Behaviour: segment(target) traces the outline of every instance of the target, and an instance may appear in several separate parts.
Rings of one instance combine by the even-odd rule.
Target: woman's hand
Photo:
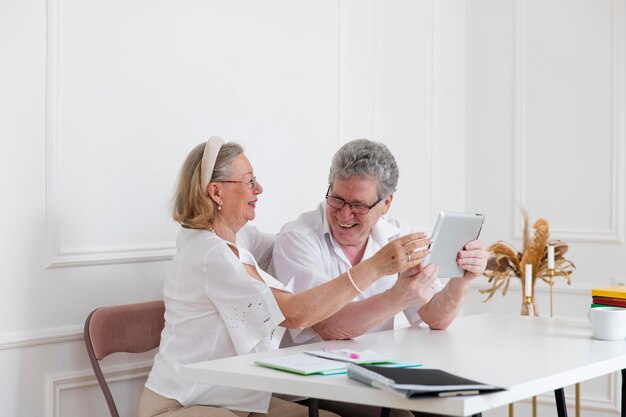
[[[421,263],[423,259],[429,252],[427,248],[431,242],[425,233],[417,232],[400,237],[390,242],[373,255],[373,256],[365,261],[376,271],[379,277],[394,274],[416,266]]]

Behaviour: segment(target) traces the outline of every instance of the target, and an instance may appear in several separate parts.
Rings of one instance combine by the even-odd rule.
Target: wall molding
[[[0,350],[16,349],[33,346],[74,341],[83,339],[83,326],[70,326],[66,327],[40,330],[0,334]]]
[[[49,255],[47,268],[54,268],[101,265],[125,263],[144,262],[165,261],[171,260],[175,252],[175,246],[150,246],[138,247],[97,249],[76,251],[67,251],[60,248],[60,244],[57,231],[59,230],[58,223],[53,227],[57,230],[51,235],[47,242],[48,253]]]
[[[61,417],[60,409],[61,403],[61,395],[63,391],[93,386],[97,386],[98,382],[92,370],[84,370],[70,373],[46,375],[45,384],[45,417]],[[109,384],[121,382],[147,378],[152,367],[152,361],[133,364],[103,368],[103,373],[106,379]]]
[[[429,123],[429,136],[428,134],[429,147],[428,151],[429,155],[427,172],[429,172],[430,178],[427,182],[429,189],[425,190],[424,194],[429,196],[430,202],[430,213],[429,218],[433,223],[438,211],[435,205],[435,189],[437,188],[435,171],[435,164],[433,163],[435,155],[435,147],[434,143],[435,139],[435,56],[434,52],[435,34],[435,4],[433,0],[428,3],[430,8],[429,21],[430,28],[428,28],[429,38],[428,40],[429,46],[428,50],[429,88],[428,94],[429,98],[429,113],[428,117]],[[434,227],[434,223],[430,224]]]
[[[611,159],[610,226],[609,230],[559,229],[552,229],[551,234],[558,238],[573,242],[616,243],[624,243],[624,162],[624,156],[626,116],[624,80],[625,56],[623,41],[624,33],[623,0],[611,0],[611,7],[611,86],[611,135],[610,139]],[[514,52],[513,75],[514,85],[513,94],[514,124],[513,129],[514,151],[514,195],[521,206],[525,207],[526,175],[525,167],[526,163],[525,145],[526,141],[525,122],[525,98],[526,42],[526,9],[524,0],[514,0]],[[514,238],[522,239],[522,222],[517,206],[513,205],[513,222]]]
[[[341,2],[338,0],[336,4],[337,6],[337,80],[337,85],[336,98],[337,102],[336,133],[336,146],[337,150],[342,144],[342,139],[341,118],[342,112],[341,105],[342,101],[341,88],[342,55],[343,45],[341,41],[341,33],[342,25],[341,21],[342,17],[341,8]]]
[[[46,150],[46,259],[48,268],[140,262],[162,261],[171,259],[175,251],[175,244],[171,244],[127,247],[93,248],[82,250],[67,250],[61,246],[60,204],[59,197],[59,171],[60,165],[59,145],[61,138],[59,132],[59,12],[61,0],[46,0],[47,25],[46,32],[46,120],[45,124]]]

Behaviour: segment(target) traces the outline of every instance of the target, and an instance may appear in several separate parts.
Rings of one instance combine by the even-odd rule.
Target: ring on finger
[[[407,259],[407,262],[411,262],[411,257],[410,252],[406,252],[405,254]]]

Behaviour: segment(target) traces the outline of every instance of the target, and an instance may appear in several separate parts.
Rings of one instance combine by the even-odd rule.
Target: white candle
[[[548,269],[554,269],[555,251],[555,249],[553,245],[548,245],[548,252],[547,256],[548,260]]]
[[[530,264],[526,264],[525,267],[525,281],[524,296],[527,297],[531,297],[532,291],[532,265]]]

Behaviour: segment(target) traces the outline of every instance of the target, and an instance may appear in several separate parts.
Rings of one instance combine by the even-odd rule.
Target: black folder
[[[474,395],[504,390],[504,388],[491,385],[460,377],[438,369],[406,368],[390,368],[386,367],[348,364],[347,371],[349,377],[369,385],[396,393],[409,398],[415,398],[423,396],[438,396],[442,397],[449,396]]]

